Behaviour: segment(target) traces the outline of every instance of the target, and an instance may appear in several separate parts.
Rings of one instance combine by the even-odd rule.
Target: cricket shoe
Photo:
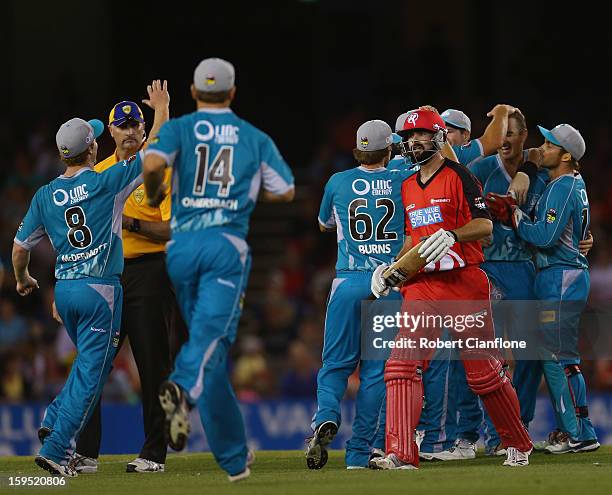
[[[97,473],[98,467],[98,463],[97,459],[89,457],[79,454],[75,452],[70,460],[70,464],[72,468],[76,470],[80,474],[93,474]]]
[[[570,438],[568,434],[564,432],[560,432],[556,437],[554,442],[550,444],[545,448],[544,452],[548,454],[559,454],[572,453],[573,451],[569,444],[570,442]]]
[[[166,381],[161,384],[159,392],[159,398],[161,406],[165,413],[165,430],[166,438],[170,447],[176,451],[180,451],[184,449],[190,432],[189,412],[190,408],[183,390],[175,383],[171,381]]]
[[[534,449],[537,451],[545,451],[548,446],[557,442],[558,436],[563,433],[559,430],[554,430],[550,432],[546,440],[534,442]]]
[[[366,469],[370,467],[370,464],[373,459],[381,457],[384,457],[385,454],[383,450],[375,448],[372,448],[366,465],[365,466],[361,465],[347,465],[346,469],[349,470],[355,470]]]
[[[436,453],[420,453],[419,456],[426,460],[438,460],[442,461],[465,460],[476,459],[476,444],[464,439],[457,439],[454,444],[450,449]]]
[[[250,466],[254,463],[255,459],[255,454],[253,450],[248,450],[247,455],[246,462],[246,466],[244,471],[238,474],[234,475],[228,475],[228,480],[231,482],[238,482],[247,479],[251,474],[250,470]]]
[[[50,435],[52,431],[49,427],[42,426],[38,429],[37,434],[38,438],[42,446],[44,443],[45,438]]]
[[[493,447],[486,447],[485,450],[485,455],[490,456],[506,456],[507,454],[507,449],[503,447],[502,446],[500,442]]]
[[[591,452],[596,450],[600,447],[600,443],[595,439],[589,439],[591,440],[579,441],[575,441],[569,440],[569,446],[572,450],[572,452],[576,453],[580,453]]]
[[[74,477],[78,476],[77,471],[72,467],[70,463],[67,465],[61,465],[51,460],[40,455],[35,456],[35,462],[38,466],[47,471],[53,475],[58,475],[64,477]]]
[[[374,448],[373,448],[370,454],[368,462],[368,466],[370,466],[370,464],[374,459],[381,458],[385,457],[385,453],[382,449]]]
[[[246,479],[250,476],[251,472],[250,473],[250,468],[247,466],[244,471],[238,474],[234,475],[228,475],[228,480],[231,482],[237,482],[242,481]]]
[[[306,456],[307,466],[310,469],[320,469],[325,466],[328,460],[328,454],[326,448],[333,440],[338,431],[338,426],[333,421],[326,421],[317,427],[312,437],[307,440]]]
[[[370,463],[370,468],[380,470],[415,470],[419,468],[411,464],[406,463],[397,458],[396,454],[390,454],[384,457],[380,457],[373,459]]]
[[[154,472],[165,472],[165,464],[156,462],[143,458],[139,457],[127,464],[126,468],[126,472],[130,473],[131,472],[145,473]]]
[[[503,464],[504,466],[515,467],[523,467],[529,465],[529,455],[532,451],[532,448],[527,452],[523,452],[519,450],[514,447],[509,447],[506,449],[507,453],[507,457]]]

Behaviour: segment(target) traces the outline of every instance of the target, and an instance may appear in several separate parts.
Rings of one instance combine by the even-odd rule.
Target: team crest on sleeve
[[[546,223],[551,224],[555,222],[557,217],[557,213],[555,209],[553,208],[551,208],[547,211],[546,216]]]
[[[484,200],[481,196],[479,196],[475,198],[474,203],[475,207],[481,209],[486,209],[486,204]]]
[[[144,188],[140,187],[136,189],[133,194],[135,200],[138,204],[142,204],[142,202],[144,198],[145,193]]]

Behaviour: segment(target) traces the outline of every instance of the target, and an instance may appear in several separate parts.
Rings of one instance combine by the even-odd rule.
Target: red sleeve
[[[477,178],[464,166],[454,162],[446,163],[456,172],[463,191],[464,200],[471,215],[471,219],[480,218],[492,219],[485,202],[484,199],[481,185]]]

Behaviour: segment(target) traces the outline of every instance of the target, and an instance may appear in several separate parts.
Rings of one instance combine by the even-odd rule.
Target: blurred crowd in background
[[[327,294],[333,278],[336,249],[335,235],[319,233],[317,222],[318,207],[324,185],[331,174],[354,166],[351,151],[354,146],[354,130],[368,117],[358,112],[348,112],[329,123],[324,138],[302,164],[294,164],[297,180],[297,204],[292,211],[282,256],[276,258],[276,265],[268,267],[264,288],[254,296],[248,291],[238,339],[232,351],[231,372],[238,396],[244,401],[272,398],[315,398],[316,376],[321,360]],[[10,258],[13,237],[36,189],[64,171],[54,144],[55,123],[40,122],[22,136],[10,135],[8,122],[0,122],[0,135],[8,140],[0,149],[0,254],[2,278],[0,298],[0,401],[15,402],[34,400],[47,401],[57,394],[64,382],[75,354],[74,347],[62,327],[51,316],[54,283],[53,270],[55,256],[49,242],[42,242],[32,253],[31,272],[41,286],[30,298],[20,298],[16,293]],[[596,243],[589,256],[591,267],[591,305],[612,301],[612,197],[609,193],[612,180],[612,168],[603,166],[612,154],[607,128],[601,128],[599,133],[586,135],[587,153],[581,166],[588,188],[592,212],[592,230]],[[139,379],[128,345],[124,345],[114,362],[114,368],[104,393],[105,401],[138,402]],[[583,366],[591,390],[612,390],[612,362],[603,361],[586,361]],[[103,158],[112,152],[110,136],[102,137],[99,158]],[[473,122],[474,135],[483,130],[487,120],[474,117]],[[349,396],[355,390],[358,378],[354,374],[349,385]],[[541,141],[533,132],[528,145],[539,145]],[[253,255],[257,260],[258,252],[255,244]]]

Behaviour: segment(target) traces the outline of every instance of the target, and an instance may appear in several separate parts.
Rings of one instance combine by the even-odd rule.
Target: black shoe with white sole
[[[64,477],[74,477],[79,476],[77,472],[70,464],[66,465],[61,465],[50,459],[44,457],[38,454],[35,458],[35,462],[38,466],[47,471],[53,475],[58,475]]]
[[[333,440],[338,431],[338,427],[333,421],[326,421],[317,427],[312,437],[309,437],[306,452],[307,465],[309,469],[321,469],[327,463],[328,459],[327,447]]]
[[[183,450],[187,442],[190,431],[189,411],[190,407],[186,399],[185,392],[175,383],[170,381],[166,381],[161,384],[159,392],[159,398],[161,406],[165,413],[165,433],[168,444],[172,449],[179,451]]]

